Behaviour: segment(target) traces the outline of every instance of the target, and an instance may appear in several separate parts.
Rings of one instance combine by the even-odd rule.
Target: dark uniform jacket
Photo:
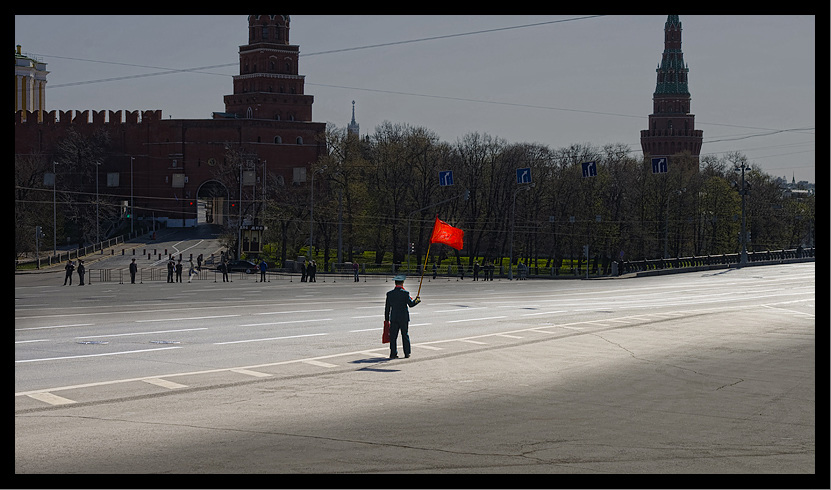
[[[386,295],[385,313],[384,314],[385,321],[398,322],[409,322],[409,314],[408,307],[413,307],[417,304],[414,300],[410,298],[409,293],[402,287],[396,286],[393,290],[389,291]]]

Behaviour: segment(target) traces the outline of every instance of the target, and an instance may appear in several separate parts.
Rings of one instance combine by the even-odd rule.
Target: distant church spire
[[[359,136],[359,125],[355,119],[355,102],[353,99],[352,104],[352,118],[350,123],[347,127],[348,133],[353,135]]]

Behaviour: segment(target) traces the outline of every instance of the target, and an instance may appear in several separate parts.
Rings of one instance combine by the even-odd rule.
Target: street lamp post
[[[99,218],[99,168],[100,162],[95,162],[96,182],[96,229],[95,242],[98,242],[100,237],[99,224],[100,219]],[[93,243],[93,251],[95,245]]]
[[[746,164],[743,160],[740,165],[741,171],[741,186],[739,192],[741,196],[741,238],[741,253],[739,266],[747,265],[747,255],[746,244],[747,240],[746,229],[746,198],[749,188],[745,181],[745,172]]]
[[[313,172],[311,180],[310,199],[310,233],[309,256],[309,260],[311,260],[313,256],[313,222],[314,200],[314,178],[317,173],[321,173],[327,169],[326,164],[324,166],[318,169]]]
[[[131,189],[130,210],[131,238],[134,231],[134,204],[133,183],[133,178],[134,174],[133,171],[133,167],[134,157],[130,157],[131,163]]]
[[[519,192],[524,190],[528,190],[534,187],[536,183],[531,183],[530,185],[518,187],[513,193],[512,206],[511,229],[509,241],[509,254],[508,277],[509,280],[512,280],[513,241],[514,228],[515,214],[515,205],[516,197]]]
[[[57,234],[56,227],[56,168],[57,162],[53,160],[53,257],[57,255],[56,250],[56,236]]]

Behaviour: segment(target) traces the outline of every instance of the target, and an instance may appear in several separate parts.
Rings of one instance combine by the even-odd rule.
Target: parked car
[[[246,260],[232,260],[228,262],[228,272],[244,272],[250,274],[256,273],[258,270],[257,265],[250,261]]]

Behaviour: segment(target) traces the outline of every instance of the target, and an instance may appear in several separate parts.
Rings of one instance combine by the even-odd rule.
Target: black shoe
[[[403,357],[408,358],[410,357],[410,354],[404,354],[406,355]]]
[[[396,355],[392,355],[388,358],[391,359],[397,359],[400,358]]]

